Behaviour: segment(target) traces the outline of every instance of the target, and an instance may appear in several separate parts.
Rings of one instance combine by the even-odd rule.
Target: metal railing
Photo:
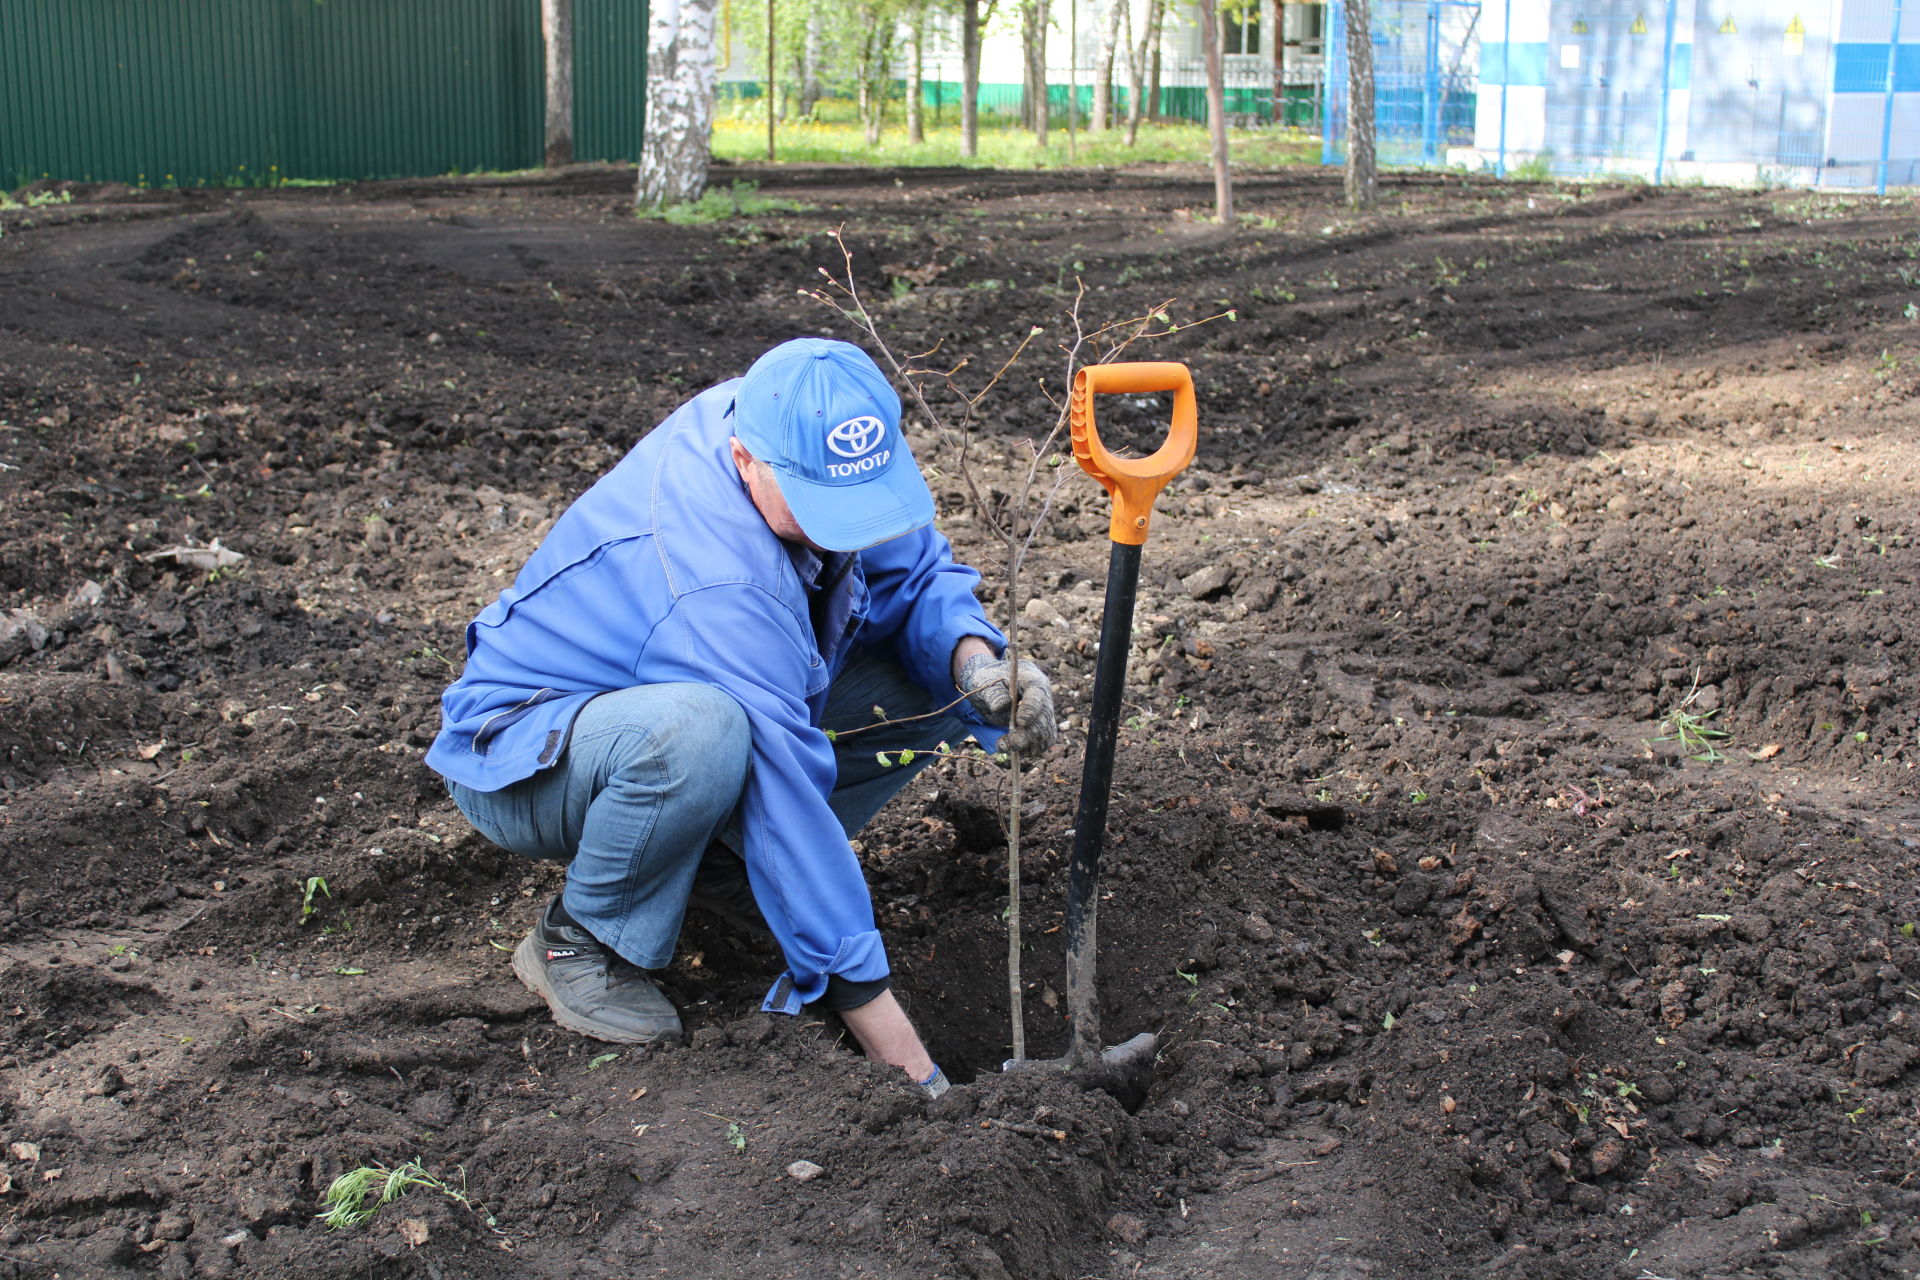
[[[1920,180],[1920,0],[1815,6],[1795,0],[1751,0],[1736,9],[1667,0],[1372,0],[1371,31],[1375,48],[1378,152],[1383,163],[1477,168],[1539,175],[1634,177],[1656,183],[1687,181],[1886,190]],[[1346,136],[1346,35],[1341,4],[1330,4],[1325,160],[1343,162]]]

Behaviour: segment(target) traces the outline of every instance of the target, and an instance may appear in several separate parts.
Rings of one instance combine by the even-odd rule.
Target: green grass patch
[[[736,181],[726,187],[712,186],[696,201],[664,206],[654,210],[637,210],[637,216],[664,221],[672,225],[699,225],[778,212],[806,212],[810,207],[790,199],[761,195],[757,183]]]
[[[849,103],[821,102],[818,119],[777,122],[775,154],[777,162],[852,164],[882,167],[967,167],[1009,169],[1041,169],[1071,167],[1117,167],[1161,163],[1207,164],[1211,155],[1206,126],[1184,122],[1142,123],[1135,146],[1126,146],[1124,125],[1095,135],[1080,129],[1070,148],[1063,120],[1055,121],[1045,151],[1038,147],[1031,132],[1002,117],[982,114],[977,156],[961,156],[957,107],[945,107],[937,123],[930,109],[925,115],[925,142],[908,143],[901,109],[893,106],[879,145],[870,147]],[[1321,137],[1297,128],[1230,129],[1229,146],[1232,164],[1263,168],[1320,164]],[[740,162],[766,161],[766,113],[751,101],[721,112],[713,125],[712,152],[716,158]]]

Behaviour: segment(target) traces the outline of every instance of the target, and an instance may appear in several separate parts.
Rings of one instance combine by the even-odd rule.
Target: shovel
[[[1076,462],[1112,495],[1111,549],[1084,767],[1069,874],[1066,923],[1066,957],[1070,1042],[1065,1059],[1043,1062],[1012,1060],[1004,1069],[1047,1066],[1065,1069],[1090,1086],[1110,1092],[1131,1110],[1144,1100],[1151,1078],[1158,1037],[1144,1032],[1116,1047],[1101,1049],[1096,981],[1098,882],[1141,556],[1156,494],[1194,458],[1197,440],[1196,401],[1190,372],[1183,363],[1134,362],[1086,366],[1076,374],[1070,402],[1070,428]],[[1095,422],[1095,396],[1104,393],[1145,394],[1172,392],[1172,425],[1166,439],[1152,455],[1139,459],[1116,458],[1101,444]]]

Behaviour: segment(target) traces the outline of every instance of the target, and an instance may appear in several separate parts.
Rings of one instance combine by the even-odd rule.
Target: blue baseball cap
[[[805,338],[785,342],[765,353],[749,368],[735,399],[736,436],[756,458],[768,464],[797,524],[810,540],[831,551],[856,551],[896,538],[932,522],[935,505],[900,427],[901,400],[872,359],[858,347],[836,340]]]

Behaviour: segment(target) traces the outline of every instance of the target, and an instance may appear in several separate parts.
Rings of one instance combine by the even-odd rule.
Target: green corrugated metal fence
[[[159,185],[410,176],[536,167],[542,162],[545,65],[538,0],[0,0],[0,182],[12,186],[43,177]],[[579,160],[636,159],[642,138],[647,0],[575,0],[575,141]]]

